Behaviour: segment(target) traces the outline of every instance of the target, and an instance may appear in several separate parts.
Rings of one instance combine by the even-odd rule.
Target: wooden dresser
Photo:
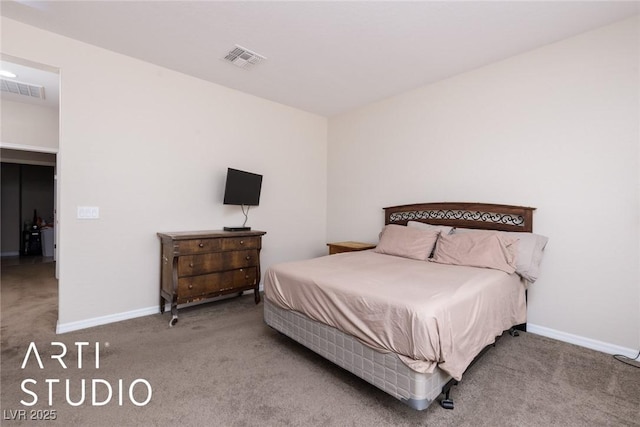
[[[254,290],[256,304],[260,303],[259,285],[261,276],[260,269],[261,238],[267,232],[259,231],[232,232],[216,230],[209,231],[157,233],[161,241],[160,313],[165,313],[165,301],[170,302],[172,317],[169,323],[172,327],[178,320],[177,305],[233,293],[241,293],[246,290]]]

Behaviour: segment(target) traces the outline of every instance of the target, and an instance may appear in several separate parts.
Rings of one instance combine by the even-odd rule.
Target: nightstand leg
[[[256,304],[260,303],[261,298],[260,297],[259,289],[257,287],[254,291],[255,303]]]

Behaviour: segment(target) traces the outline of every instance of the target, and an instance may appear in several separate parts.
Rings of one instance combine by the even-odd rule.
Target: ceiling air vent
[[[243,47],[236,45],[234,49],[229,52],[223,59],[241,68],[247,69],[251,68],[267,58]]]
[[[0,79],[1,89],[2,92],[7,92],[30,97],[44,100],[45,98],[44,87],[42,86],[25,83],[6,79]]]

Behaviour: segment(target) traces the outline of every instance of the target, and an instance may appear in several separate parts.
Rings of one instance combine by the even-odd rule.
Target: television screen
[[[224,198],[223,204],[257,206],[259,203],[262,179],[262,175],[260,175],[231,168],[228,168],[226,182]]]

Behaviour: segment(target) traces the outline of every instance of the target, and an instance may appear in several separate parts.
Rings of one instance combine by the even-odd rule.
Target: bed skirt
[[[271,303],[265,297],[264,304],[264,319],[266,324],[291,338],[325,358],[377,387],[416,410],[424,410],[441,394],[443,386],[452,378],[438,368],[431,374],[420,373],[412,370],[402,363],[395,353],[381,353],[363,344],[357,339],[334,328],[310,319],[301,313],[285,310]]]

